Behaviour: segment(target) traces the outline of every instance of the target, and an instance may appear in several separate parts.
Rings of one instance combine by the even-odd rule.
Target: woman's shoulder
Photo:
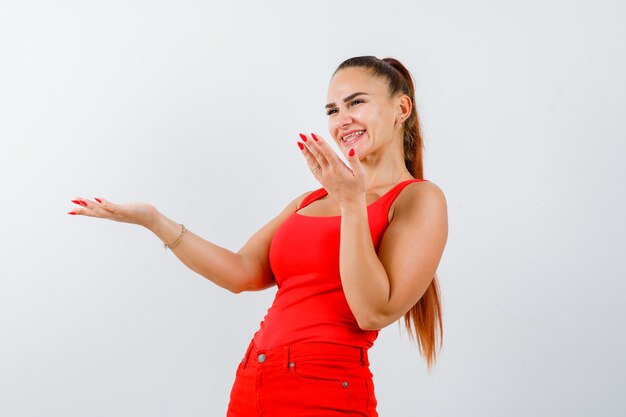
[[[407,191],[407,193],[438,193],[443,195],[443,190],[436,183],[431,180],[427,179],[417,179],[417,181],[413,181],[408,184],[405,188],[411,191]]]
[[[430,206],[434,209],[447,207],[445,193],[437,184],[430,180],[420,181],[411,182],[405,186],[403,190],[399,193],[394,204],[394,214],[415,210],[420,206],[426,205]]]

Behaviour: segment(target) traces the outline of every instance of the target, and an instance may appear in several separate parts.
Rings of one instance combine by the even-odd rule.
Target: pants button
[[[258,362],[263,363],[266,359],[266,355],[262,353],[260,355],[259,353],[257,360],[258,358]]]
[[[342,385],[344,386],[342,387],[348,387],[348,382],[346,381],[344,381]]]

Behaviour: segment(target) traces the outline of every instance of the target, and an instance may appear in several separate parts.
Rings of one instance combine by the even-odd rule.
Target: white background
[[[0,416],[29,416],[224,416],[237,365],[273,298],[276,290],[232,295],[185,267],[152,233],[137,226],[66,214],[75,206],[70,199],[103,197],[115,202],[145,201],[206,239],[234,251],[298,194],[320,187],[296,145],[299,131],[329,137],[324,107],[330,75],[342,60],[358,55],[393,56],[405,64],[414,75],[425,140],[425,177],[444,189],[449,207],[449,239],[438,273],[443,295],[444,344],[430,376],[416,346],[396,323],[383,330],[370,354],[381,416],[624,416],[625,337],[624,331],[626,275],[625,168],[625,7],[621,1],[467,1],[445,2],[287,1],[211,2],[189,1],[0,1],[0,175],[2,234],[0,249]]]

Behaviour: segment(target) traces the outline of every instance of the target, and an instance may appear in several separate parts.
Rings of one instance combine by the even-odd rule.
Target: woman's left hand
[[[345,207],[353,204],[357,204],[361,201],[365,202],[365,176],[359,159],[355,152],[352,148],[348,150],[345,156],[350,166],[350,168],[342,161],[325,140],[318,135],[312,133],[310,138],[300,133],[301,138],[305,143],[297,142],[306,159],[308,166],[315,177],[333,198],[334,197],[341,207]],[[350,155],[350,150],[352,150],[353,156]]]

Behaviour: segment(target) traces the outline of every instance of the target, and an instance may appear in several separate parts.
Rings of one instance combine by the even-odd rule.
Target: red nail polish
[[[355,152],[353,148],[351,148],[349,152],[349,156],[351,157],[354,156]]]
[[[78,214],[74,212],[69,212],[67,214],[74,215]]]
[[[318,141],[318,140],[317,136],[313,133],[311,133],[311,135],[316,142]]]
[[[307,137],[304,135],[300,133],[299,135],[304,142],[307,142]]]
[[[85,207],[89,205],[84,201],[81,200],[80,203],[81,204],[85,206]]]
[[[76,204],[81,204],[79,200],[72,200],[70,201]]]
[[[94,198],[98,203],[102,203],[100,199],[96,198]]]
[[[302,150],[304,149],[304,145],[300,142],[297,142],[298,145],[301,151]]]

